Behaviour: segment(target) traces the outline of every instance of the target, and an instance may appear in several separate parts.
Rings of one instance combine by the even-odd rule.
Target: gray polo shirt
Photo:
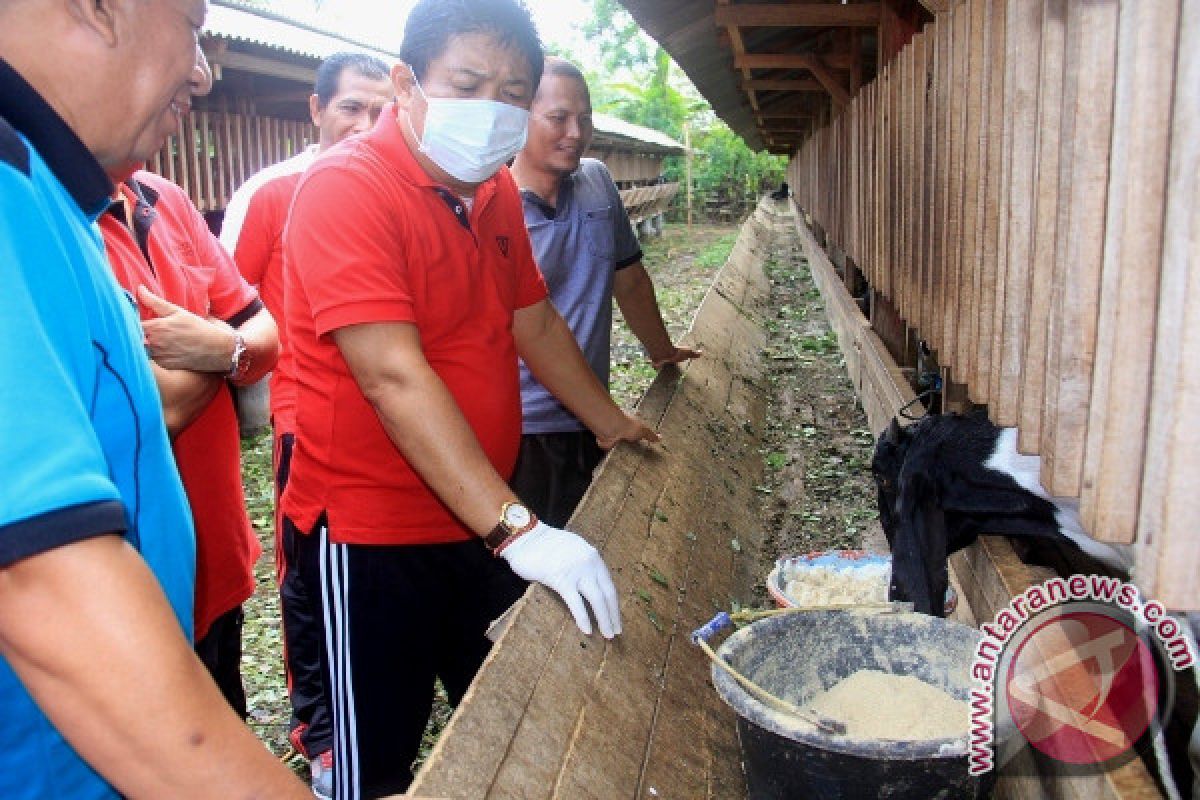
[[[614,272],[638,261],[642,254],[636,235],[608,170],[601,161],[584,158],[576,171],[564,179],[558,193],[556,207],[550,207],[532,191],[522,190],[524,216],[533,247],[533,253],[545,279],[552,302],[568,324],[594,372],[606,386],[609,377],[613,284]],[[520,368],[524,434],[580,431],[586,427],[535,380],[522,361]]]

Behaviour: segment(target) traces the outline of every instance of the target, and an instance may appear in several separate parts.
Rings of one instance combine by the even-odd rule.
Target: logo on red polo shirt
[[[498,235],[496,238],[497,243],[502,254],[506,257],[508,257],[509,251],[509,236]]]

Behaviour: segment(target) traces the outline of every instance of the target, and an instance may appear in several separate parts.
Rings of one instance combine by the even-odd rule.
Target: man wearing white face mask
[[[526,579],[546,584],[561,596],[583,633],[591,634],[591,616],[606,639],[620,633],[617,592],[598,552],[579,536],[539,523],[506,484],[516,459],[521,425],[517,356],[610,448],[619,441],[658,440],[654,432],[616,406],[589,367],[565,323],[546,299],[546,287],[533,260],[516,186],[503,164],[523,146],[528,109],[542,69],[542,49],[527,10],[516,0],[422,0],[408,17],[400,63],[391,73],[397,97],[370,133],[341,144],[310,169],[297,189],[285,238],[285,314],[298,386],[297,441],[282,507],[286,522],[301,534],[297,564],[309,585],[319,586],[326,629],[325,663],[335,725],[335,787],[337,798],[373,797],[405,790],[430,706],[434,679],[440,676],[453,704],[461,698],[487,651],[486,626],[520,596]]]

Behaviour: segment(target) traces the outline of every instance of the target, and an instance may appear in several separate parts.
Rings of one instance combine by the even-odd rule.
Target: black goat
[[[1094,541],[1082,529],[1074,502],[1051,498],[1039,484],[1040,459],[1016,453],[1016,430],[996,428],[984,415],[930,415],[903,429],[895,419],[878,441],[872,465],[878,492],[880,520],[893,554],[893,569],[889,595],[894,600],[911,601],[918,612],[942,616],[948,583],[947,556],[972,543],[980,533],[1042,538],[1073,547],[1114,575],[1127,578],[1131,562],[1124,549]]]
[[[889,595],[892,600],[911,601],[918,612],[942,616],[948,582],[947,555],[971,544],[981,533],[1038,538],[1071,552],[1073,562],[1091,562],[1092,568],[1128,580],[1132,563],[1128,549],[1094,541],[1082,530],[1075,502],[1049,496],[1039,482],[1040,458],[1016,452],[1016,430],[996,428],[984,415],[929,415],[903,429],[894,419],[877,443],[872,466],[878,492],[880,520],[892,551],[893,567]],[[1167,798],[1200,798],[1200,735],[1196,665],[1176,675],[1175,705],[1161,732],[1144,735],[1137,747]],[[1176,618],[1195,635],[1198,618],[1191,614],[1188,619]],[[1158,648],[1153,648],[1161,671],[1171,670]]]

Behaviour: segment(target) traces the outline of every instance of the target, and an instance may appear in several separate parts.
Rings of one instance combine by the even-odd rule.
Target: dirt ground
[[[767,534],[763,550],[764,574],[778,557],[825,549],[866,547],[870,549],[882,539],[870,466],[874,443],[864,412],[858,404],[824,308],[794,234],[779,236],[765,266],[772,285],[771,305],[776,317],[768,323],[771,394],[763,445],[768,478],[761,490]]]
[[[869,466],[872,442],[804,261],[793,237],[782,236],[766,266],[772,282],[772,306],[778,313],[770,323],[771,397],[762,450],[767,478],[759,488],[766,544],[759,570],[764,577],[777,557],[824,548],[860,546],[864,532],[877,525]],[[257,591],[246,606],[243,669],[253,729],[271,749],[301,771],[304,764],[291,756],[286,737],[288,710],[274,573],[270,436],[266,433],[242,443],[247,501],[265,551],[256,568]],[[661,237],[644,241],[644,261],[655,282],[665,322],[675,338],[682,336],[738,234],[735,227],[669,225]],[[631,408],[655,376],[618,312],[614,314],[612,392],[617,401]],[[437,704],[426,738],[425,753],[450,715],[444,701]],[[769,603],[760,583],[754,599],[765,606]]]

